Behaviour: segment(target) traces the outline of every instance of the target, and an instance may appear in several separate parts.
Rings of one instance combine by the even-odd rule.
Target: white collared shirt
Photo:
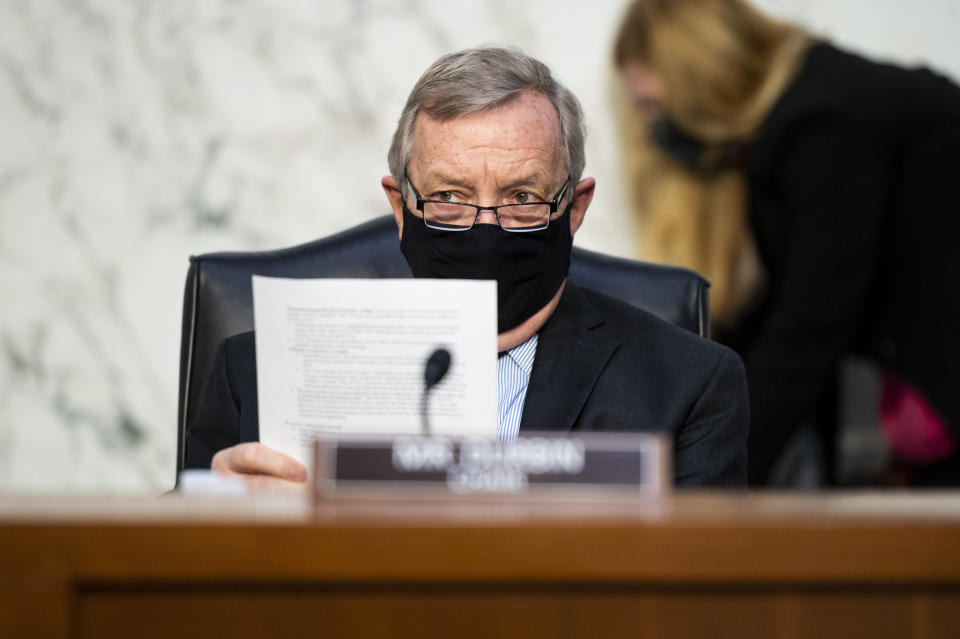
[[[502,440],[516,438],[518,434],[527,390],[538,343],[538,333],[523,343],[511,349],[498,358],[497,368],[498,376],[498,439]]]

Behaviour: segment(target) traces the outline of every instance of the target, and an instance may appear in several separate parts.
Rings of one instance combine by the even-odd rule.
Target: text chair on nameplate
[[[410,271],[400,251],[394,217],[387,214],[329,237],[280,250],[247,252],[220,252],[191,257],[185,287],[182,325],[176,470],[178,475],[183,466],[185,429],[193,420],[200,389],[212,365],[217,345],[226,337],[253,329],[251,275],[300,278],[337,277],[380,278],[411,277]],[[709,337],[708,281],[690,270],[617,258],[573,247],[569,281],[628,302],[676,325],[704,337]]]

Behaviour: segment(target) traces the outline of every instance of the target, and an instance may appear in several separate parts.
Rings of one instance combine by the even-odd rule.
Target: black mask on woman
[[[569,207],[544,230],[517,233],[504,231],[498,224],[477,224],[468,231],[443,231],[427,227],[421,217],[414,215],[404,203],[401,250],[415,277],[424,278],[497,280],[498,332],[502,333],[519,325],[544,307],[559,289],[568,274],[572,241],[569,217]]]
[[[706,173],[723,168],[734,168],[744,165],[746,154],[746,146],[737,142],[725,142],[712,146],[682,130],[668,115],[648,121],[648,131],[650,139],[659,150],[689,171],[697,173]]]
[[[673,122],[669,117],[664,116],[649,121],[648,130],[651,141],[664,153],[689,170],[694,171],[698,169],[707,147],[705,143],[688,134]]]

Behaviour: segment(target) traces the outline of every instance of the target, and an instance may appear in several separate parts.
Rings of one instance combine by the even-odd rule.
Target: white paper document
[[[449,372],[430,392],[427,409],[433,434],[496,438],[497,425],[496,336],[496,283],[492,281],[416,279],[288,279],[253,276],[253,285],[260,442],[312,466],[312,441],[319,436],[377,437],[420,434],[425,362],[437,348],[446,348],[452,356]]]

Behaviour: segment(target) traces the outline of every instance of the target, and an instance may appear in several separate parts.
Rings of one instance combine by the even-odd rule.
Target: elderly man
[[[734,352],[675,327],[631,306],[566,282],[573,236],[581,225],[594,193],[595,180],[580,177],[584,166],[584,127],[579,102],[541,62],[510,49],[484,48],[452,53],[435,62],[412,89],[389,150],[390,175],[381,180],[398,224],[401,249],[415,277],[493,279],[498,283],[499,433],[502,438],[516,436],[519,430],[574,431],[667,431],[675,439],[675,482],[681,486],[737,486],[745,483],[748,410],[743,366]],[[257,443],[256,378],[253,335],[248,333],[225,340],[201,395],[197,420],[187,433],[187,467],[205,467],[275,486],[304,480],[306,470],[297,462]]]

